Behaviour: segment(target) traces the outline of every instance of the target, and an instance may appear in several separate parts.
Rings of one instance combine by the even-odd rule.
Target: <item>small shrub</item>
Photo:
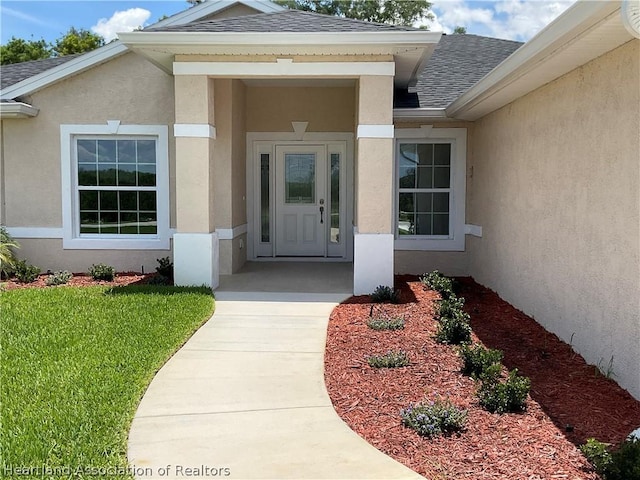
[[[611,464],[612,460],[611,453],[608,448],[608,445],[593,438],[589,438],[586,443],[580,446],[579,449],[591,464],[599,475],[604,476]]]
[[[460,347],[459,354],[463,361],[463,365],[461,371],[464,375],[470,376],[474,378],[480,378],[490,366],[500,363],[503,357],[502,351],[493,349],[486,349],[483,345],[477,344],[473,346],[464,345]]]
[[[404,329],[405,321],[401,316],[397,318],[372,318],[367,322],[368,327],[374,330],[397,330]]]
[[[469,315],[463,312],[459,312],[449,317],[442,317],[438,323],[438,327],[436,333],[435,338],[439,343],[456,345],[469,342],[471,338],[471,327],[469,323]]]
[[[65,271],[58,271],[52,274],[47,277],[46,284],[50,286],[58,285],[67,284],[70,279],[74,276],[68,271],[64,270]]]
[[[25,260],[22,260],[15,263],[15,275],[17,279],[21,282],[26,283],[30,283],[36,280],[41,271],[38,267],[33,265],[27,264]]]
[[[160,264],[156,268],[157,273],[162,276],[165,277],[171,281],[173,281],[174,275],[174,266],[169,256],[157,259],[158,264]]]
[[[423,275],[420,279],[421,283],[427,288],[439,292],[443,299],[448,298],[453,295],[453,287],[454,289],[453,281],[441,274],[438,270],[434,270],[434,271]]]
[[[377,303],[399,303],[400,294],[400,290],[394,290],[388,286],[379,285],[370,295],[372,302]]]
[[[95,264],[90,267],[88,272],[91,277],[95,280],[99,280],[112,281],[115,276],[115,268],[105,264],[101,263],[96,265]]]
[[[163,275],[158,274],[156,275],[150,276],[146,282],[146,284],[151,285],[162,285],[167,286],[172,284],[171,280]]]
[[[605,480],[640,480],[640,440],[635,438],[628,439],[623,442],[615,449],[611,453],[611,462],[604,472],[604,476]]]
[[[12,249],[19,248],[19,243],[15,241],[4,226],[0,226],[0,278],[8,278],[15,271],[16,259]]]
[[[404,367],[409,365],[410,363],[407,353],[403,351],[390,351],[385,354],[381,355],[375,355],[368,357],[368,363],[371,367],[376,368],[391,368]]]
[[[413,429],[420,435],[430,438],[440,435],[446,435],[464,430],[468,414],[466,410],[461,410],[450,402],[450,400],[443,401],[439,399],[434,402],[424,403],[420,403],[401,411],[402,423],[403,425]]]
[[[530,389],[530,380],[526,377],[518,376],[516,368],[510,372],[505,382],[500,382],[499,377],[491,378],[491,375],[483,375],[482,382],[477,394],[481,405],[487,410],[492,413],[520,412],[526,409],[526,399]],[[487,371],[492,372],[490,371],[496,367],[492,367]]]
[[[463,311],[465,299],[461,297],[457,297],[453,294],[448,298],[442,300],[438,302],[438,313],[439,317],[445,317],[454,315],[459,312]]]

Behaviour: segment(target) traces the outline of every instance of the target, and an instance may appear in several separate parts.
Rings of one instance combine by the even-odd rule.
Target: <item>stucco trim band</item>
[[[177,137],[205,138],[216,139],[216,130],[215,126],[208,124],[174,124],[174,136]]]
[[[216,228],[216,232],[218,235],[219,240],[232,240],[248,232],[248,224],[243,224],[232,228],[224,229]]]
[[[63,228],[34,227],[7,227],[8,232],[15,238],[53,239],[63,239]]]
[[[357,138],[394,138],[394,125],[358,125],[357,130]]]
[[[465,234],[467,235],[471,235],[477,237],[482,238],[482,226],[475,225],[471,224],[465,224]]]

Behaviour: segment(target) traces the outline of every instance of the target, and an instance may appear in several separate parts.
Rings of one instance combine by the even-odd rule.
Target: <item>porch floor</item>
[[[353,290],[353,264],[348,262],[335,262],[331,263],[313,262],[247,262],[236,274],[220,276],[220,286],[215,290],[222,292],[267,292],[290,293],[345,293],[350,294]]]

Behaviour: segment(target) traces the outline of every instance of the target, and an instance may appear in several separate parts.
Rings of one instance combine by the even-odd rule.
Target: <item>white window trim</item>
[[[394,224],[395,250],[432,251],[465,251],[465,213],[466,191],[466,174],[467,128],[432,128],[429,124],[419,128],[395,129],[395,136],[396,141],[394,171]],[[449,238],[421,236],[407,238],[398,236],[398,204],[399,190],[398,167],[399,162],[398,151],[400,143],[420,142],[437,143],[438,141],[452,143],[452,178],[451,187],[452,191],[450,208],[451,222],[451,233]]]
[[[62,190],[63,249],[105,249],[138,250],[146,249],[163,250],[168,250],[170,246],[169,209],[169,168],[168,145],[168,127],[164,125],[122,125],[111,120],[108,124],[96,125],[60,125]],[[157,235],[146,235],[138,237],[130,236],[124,238],[106,237],[80,237],[76,234],[77,220],[76,204],[77,192],[77,186],[73,144],[75,137],[80,135],[113,136],[121,135],[138,136],[157,136],[157,165],[156,169],[157,177],[157,213],[158,231]]]

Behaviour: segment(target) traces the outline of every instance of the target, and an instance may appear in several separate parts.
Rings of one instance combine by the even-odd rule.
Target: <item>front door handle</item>
[[[324,206],[320,206],[319,208],[320,214],[320,223],[323,224],[323,220]]]

